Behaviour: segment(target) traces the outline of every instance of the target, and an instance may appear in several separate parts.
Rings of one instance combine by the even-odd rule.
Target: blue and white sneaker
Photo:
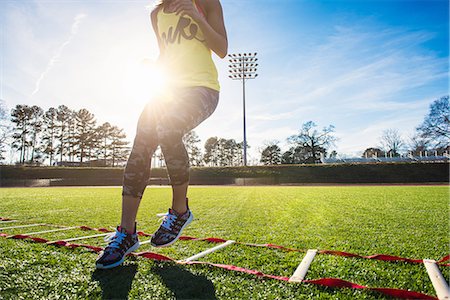
[[[96,269],[108,269],[116,267],[123,263],[127,255],[135,250],[140,246],[138,238],[136,231],[132,234],[127,233],[125,229],[118,226],[116,232],[106,236],[105,241],[109,242],[108,246],[100,253],[96,261]]]
[[[169,209],[168,214],[164,215],[162,223],[157,231],[153,235],[151,239],[151,245],[155,247],[163,247],[170,246],[178,240],[181,235],[183,229],[193,221],[193,215],[188,207],[188,210],[183,214],[179,214],[175,211],[173,209]]]

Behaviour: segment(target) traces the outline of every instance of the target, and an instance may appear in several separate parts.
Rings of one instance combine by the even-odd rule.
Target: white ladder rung
[[[207,255],[218,250],[226,247],[236,242],[232,240],[230,240],[226,241],[226,242],[211,248],[192,256],[183,260],[177,261],[180,262],[188,262],[197,260],[197,259]]]
[[[439,300],[448,299],[446,300],[450,299],[450,290],[448,285],[442,274],[439,269],[437,264],[435,260],[428,259],[424,259],[423,261],[426,268],[428,274],[436,292]]]
[[[291,282],[302,282],[304,279],[309,268],[309,267],[318,251],[317,249],[311,249],[309,250],[308,250],[305,256],[289,280]]]
[[[147,244],[151,242],[151,240],[147,240],[139,243],[141,244],[139,245],[142,245]]]
[[[72,238],[61,240],[57,240],[60,241],[68,242],[71,241],[80,240],[92,238],[98,237],[105,236],[111,233],[103,233],[105,234],[100,234],[85,236]],[[56,242],[58,241],[49,241],[51,242],[47,242],[47,244],[51,244]]]
[[[33,235],[46,233],[62,231],[76,229],[80,227],[76,226],[73,226],[75,227],[68,227],[56,229],[41,231],[36,232],[24,233],[21,235]]]
[[[29,227],[44,226],[49,226],[45,224],[29,224],[27,225],[22,225],[6,227],[0,228],[0,230],[10,229],[23,228]]]

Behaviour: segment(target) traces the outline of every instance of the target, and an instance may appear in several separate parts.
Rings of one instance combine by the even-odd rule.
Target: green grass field
[[[191,209],[197,219],[182,234],[204,238],[212,236],[245,242],[270,243],[301,249],[323,249],[344,251],[367,255],[380,253],[420,259],[424,258],[439,259],[449,253],[449,189],[445,186],[342,186],[338,187],[192,187],[189,193]],[[0,238],[0,299],[58,299],[62,298],[79,299],[171,299],[386,299],[382,294],[364,290],[336,289],[277,281],[205,266],[184,266],[171,263],[156,262],[141,258],[128,258],[122,267],[105,271],[97,271],[94,267],[96,254],[80,248],[74,250],[13,239]],[[33,223],[42,222],[65,225],[85,225],[95,227],[114,227],[120,222],[120,188],[0,188],[0,216]],[[423,265],[387,262],[322,255],[317,255],[308,272],[307,279],[335,277],[371,287],[401,288],[436,295]],[[205,261],[236,265],[275,275],[291,276],[305,253],[233,245],[200,259]],[[170,188],[147,188],[138,216],[138,230],[152,233],[159,225],[156,213],[166,211],[170,204]],[[148,244],[141,247],[138,251],[151,251],[182,259],[215,245],[206,242],[192,241],[180,241],[168,249],[154,249]],[[59,239],[95,233],[76,230],[39,235],[47,239]],[[10,234],[27,233],[37,229],[22,228],[1,231]],[[102,237],[79,242],[103,246]],[[440,267],[445,278],[449,281],[449,267]]]

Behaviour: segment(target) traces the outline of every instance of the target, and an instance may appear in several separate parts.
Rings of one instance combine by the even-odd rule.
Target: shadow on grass
[[[102,290],[102,299],[127,299],[132,285],[133,280],[137,271],[137,264],[121,266],[108,270],[100,270],[96,269],[92,274],[92,279],[99,282],[100,286]]]
[[[215,290],[213,283],[203,275],[196,275],[176,265],[164,264],[159,264],[154,266],[151,270],[155,275],[159,276],[163,284],[172,291],[176,299],[216,299]]]

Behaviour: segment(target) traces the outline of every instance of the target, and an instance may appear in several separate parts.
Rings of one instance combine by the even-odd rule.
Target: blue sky
[[[333,124],[339,139],[334,148],[341,154],[358,155],[366,148],[380,145],[379,139],[383,130],[391,128],[398,129],[406,141],[413,133],[415,128],[423,119],[432,100],[448,94],[448,10],[448,0],[409,1],[405,0],[354,1],[282,0],[222,0],[229,41],[229,52],[258,52],[259,66],[259,77],[247,84],[247,141],[252,147],[249,152],[253,161],[259,157],[258,150],[269,141],[278,140],[283,149],[287,149],[286,138],[297,132],[303,122],[312,120],[321,127]],[[129,139],[133,139],[138,115],[156,86],[151,82],[152,74],[142,68],[142,62],[157,59],[158,50],[148,17],[149,1],[3,1],[1,12],[1,83],[0,96],[10,108],[20,103],[39,105],[44,108],[64,104],[74,109],[87,108],[95,114],[99,123],[108,121],[125,129]],[[211,135],[242,140],[242,105],[241,84],[227,78],[228,61],[215,57],[222,87],[220,103],[214,115],[196,129],[203,142]]]

